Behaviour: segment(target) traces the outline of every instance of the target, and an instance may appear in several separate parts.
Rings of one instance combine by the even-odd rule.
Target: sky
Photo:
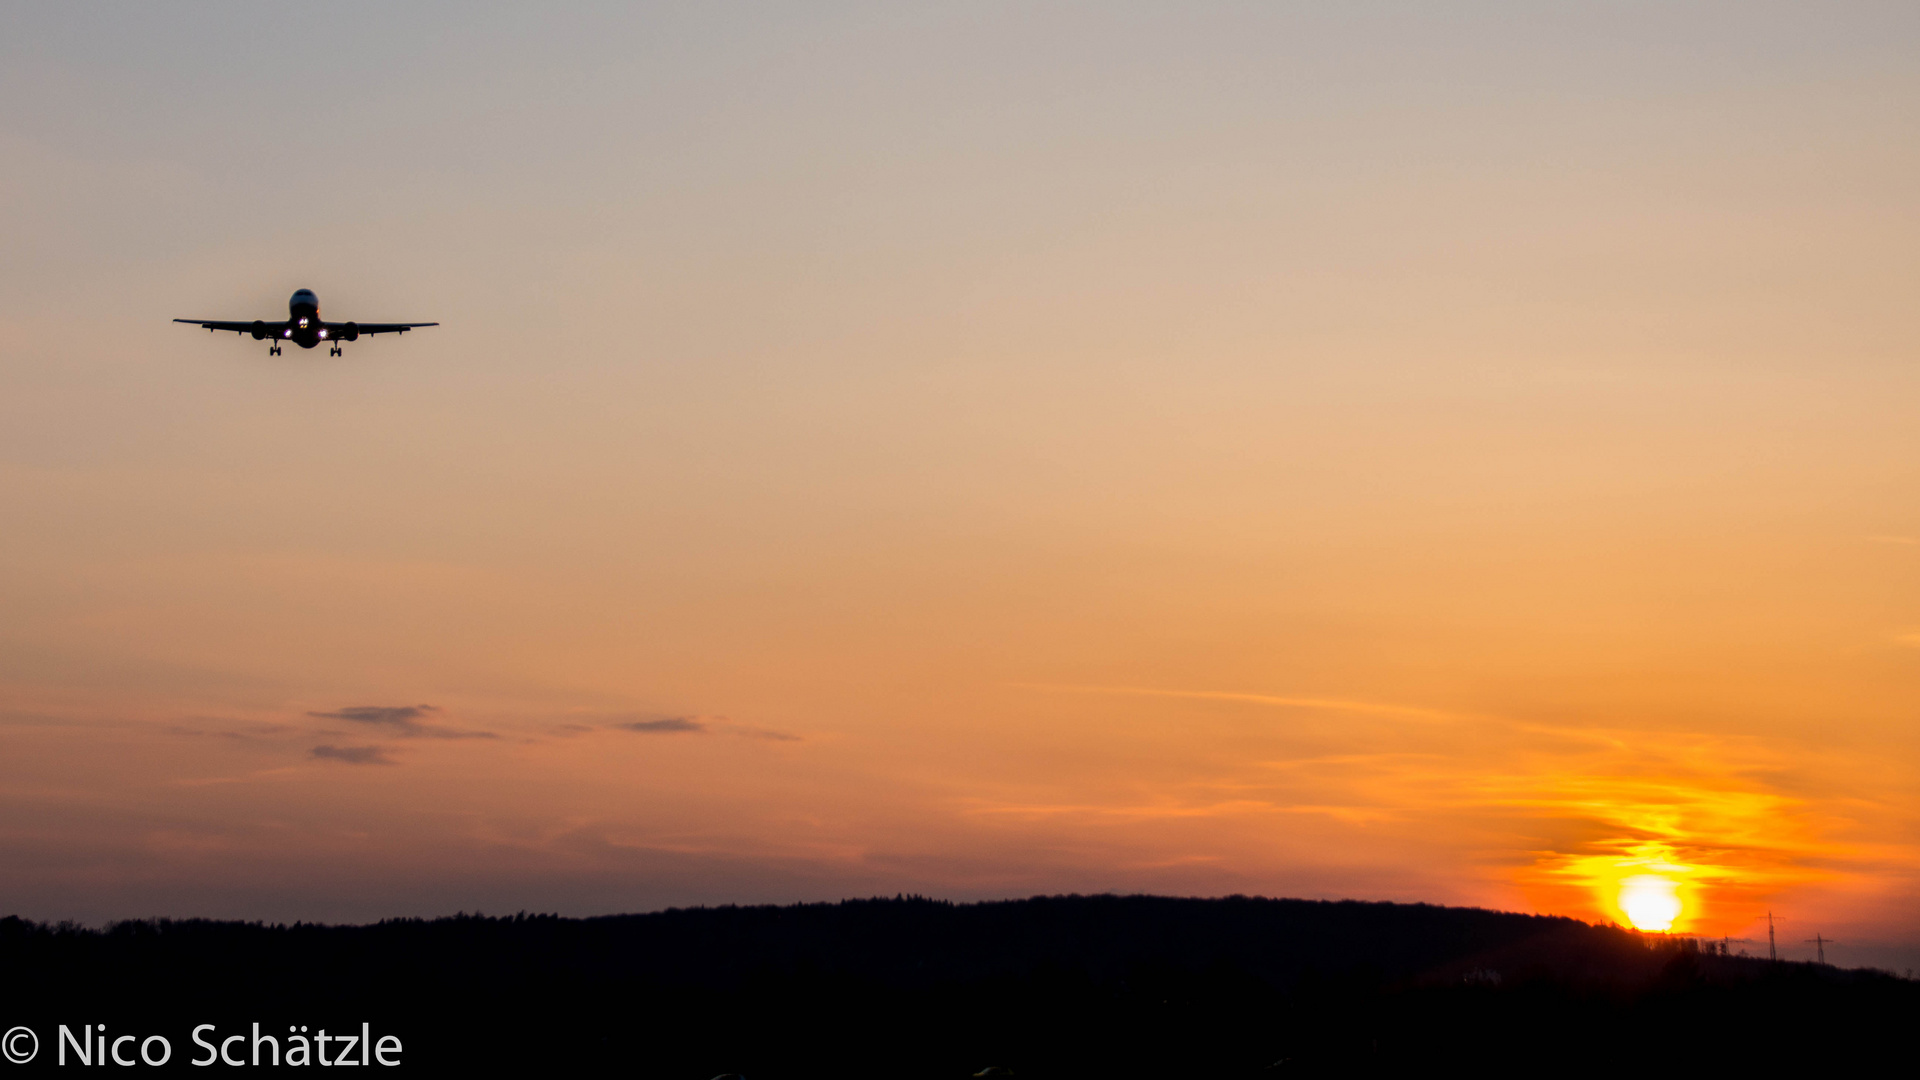
[[[1678,905],[1671,928],[1763,951],[1771,910],[1784,956],[1811,956],[1816,932],[1836,962],[1920,967],[1920,140],[1920,9],[1909,3],[137,4],[0,4],[0,910],[46,920],[181,916],[348,921],[481,910],[579,914],[913,893],[963,900],[1098,891],[1432,901],[1626,922]],[[316,290],[324,318],[442,325],[305,353],[169,320],[282,318],[297,287]]]

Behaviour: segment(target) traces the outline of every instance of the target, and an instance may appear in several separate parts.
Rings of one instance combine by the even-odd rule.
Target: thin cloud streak
[[[318,745],[310,751],[311,756],[319,759],[337,761],[351,765],[389,765],[396,764],[381,747],[373,746],[348,746]]]
[[[1162,689],[1140,687],[1015,683],[1013,687],[1048,692],[1242,702],[1268,706],[1350,712],[1374,715],[1437,720],[1449,720],[1468,718],[1463,714],[1428,708],[1358,700],[1300,697],[1225,691]]]
[[[685,715],[681,716],[651,716],[640,719],[617,722],[611,725],[613,729],[643,734],[722,734],[760,741],[783,742],[803,742],[801,736],[777,730],[736,723],[722,716]],[[593,730],[582,725],[572,725],[569,729]]]
[[[448,728],[422,722],[440,714],[442,710],[436,706],[423,704],[414,706],[352,706],[330,711],[309,711],[307,715],[314,718],[340,720],[390,729],[402,737],[452,739],[490,739],[498,737],[494,732]]]
[[[436,706],[430,705],[412,706],[361,706],[347,707],[332,711],[309,711],[307,715],[314,718],[345,720],[360,723],[387,725],[398,727],[411,727],[424,718],[441,712]]]
[[[673,734],[680,733],[699,734],[708,732],[708,725],[696,717],[664,717],[660,718],[627,722],[613,725],[619,729],[644,734]]]

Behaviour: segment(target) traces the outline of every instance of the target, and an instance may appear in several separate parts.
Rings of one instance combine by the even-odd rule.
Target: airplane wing
[[[251,333],[255,325],[255,321],[233,321],[174,319],[175,322],[196,325],[214,331],[227,331],[239,333]],[[277,337],[287,328],[287,322],[262,322],[267,335]]]
[[[350,325],[357,327],[357,335],[364,335],[388,333],[403,333],[413,328],[437,326],[438,322],[410,323],[360,323],[354,324],[329,322],[324,324],[329,331],[331,336],[340,337]]]

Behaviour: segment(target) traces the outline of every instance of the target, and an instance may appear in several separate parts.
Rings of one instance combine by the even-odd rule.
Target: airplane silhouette
[[[436,322],[414,323],[328,323],[319,319],[319,301],[313,290],[302,288],[293,293],[289,303],[289,318],[284,322],[175,319],[175,322],[197,325],[212,331],[227,331],[251,334],[255,340],[272,339],[269,355],[280,355],[283,342],[289,342],[309,350],[324,341],[331,345],[330,356],[342,355],[341,342],[353,342],[363,335],[405,332],[416,327],[437,326]]]

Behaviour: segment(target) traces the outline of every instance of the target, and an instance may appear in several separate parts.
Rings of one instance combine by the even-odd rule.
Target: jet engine
[[[359,333],[359,329],[356,322],[347,322],[341,329],[338,339],[350,342],[357,340]]]
[[[264,322],[260,320],[256,320],[252,325],[251,330],[252,337],[256,340],[263,340],[267,335],[267,331]]]

